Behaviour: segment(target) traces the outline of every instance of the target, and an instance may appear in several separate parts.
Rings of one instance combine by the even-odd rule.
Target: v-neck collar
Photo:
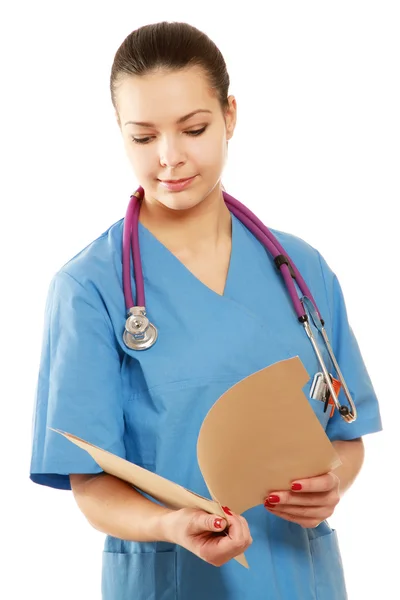
[[[273,261],[268,259],[267,253],[250,231],[232,213],[231,218],[232,237],[231,256],[223,294],[218,294],[201,281],[164,245],[145,227],[139,222],[139,242],[146,297],[146,308],[150,319],[160,330],[160,342],[153,351],[163,354],[170,352],[171,339],[181,339],[184,333],[187,349],[192,343],[197,352],[206,352],[205,337],[206,333],[207,342],[223,351],[224,332],[232,331],[238,344],[232,351],[242,353],[243,348],[261,342],[263,350],[259,357],[256,369],[262,368],[276,360],[292,357],[295,351],[289,337],[282,335],[282,329],[276,326],[275,309],[287,300]],[[250,349],[245,355],[252,356]],[[132,264],[132,279],[135,284]]]
[[[217,297],[218,298],[225,298],[229,295],[230,282],[232,278],[232,272],[234,269],[236,250],[237,227],[236,218],[231,212],[231,251],[228,269],[223,292],[222,295],[216,292],[204,283],[190,271],[178,257],[174,254],[148,229],[139,221],[139,234],[140,238],[149,240],[152,246],[158,248],[159,251],[169,258],[170,262],[174,265],[175,269],[183,275],[189,282],[190,278],[198,289],[204,289],[207,293]],[[146,251],[145,247],[143,245],[143,250]],[[142,254],[142,245],[141,247],[141,252]]]

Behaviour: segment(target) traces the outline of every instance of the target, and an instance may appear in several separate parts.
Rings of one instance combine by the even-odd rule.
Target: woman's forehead
[[[172,120],[176,122],[181,118],[193,112],[200,110],[206,110],[212,113],[218,110],[218,99],[212,91],[204,74],[197,69],[193,68],[182,71],[167,72],[163,71],[140,76],[125,76],[119,84],[116,96],[122,123],[129,121],[138,122],[147,122],[156,125],[158,121]]]

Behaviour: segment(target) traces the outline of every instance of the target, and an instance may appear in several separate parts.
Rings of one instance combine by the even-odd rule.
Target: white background
[[[350,600],[378,597],[398,597],[398,486],[399,352],[398,300],[399,284],[399,90],[400,22],[397,2],[344,1],[218,2],[208,3],[112,1],[14,2],[2,9],[0,38],[1,74],[1,330],[2,336],[1,391],[2,410],[1,429],[1,563],[0,596],[8,600],[29,597],[67,599],[100,599],[100,574],[103,537],[86,523],[70,493],[36,486],[29,479],[31,420],[40,353],[45,298],[51,277],[65,262],[124,215],[129,196],[136,186],[115,121],[109,94],[109,75],[114,55],[126,35],[139,26],[164,19],[187,21],[205,31],[223,51],[231,78],[231,91],[238,100],[238,122],[223,179],[226,190],[250,207],[269,226],[298,235],[319,249],[339,278],[346,298],[349,316],[381,404],[384,432],[365,438],[366,462],[359,478],[338,507],[330,524],[338,529]]]

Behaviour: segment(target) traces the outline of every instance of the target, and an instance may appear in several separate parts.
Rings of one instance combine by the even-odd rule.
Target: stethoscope
[[[353,422],[357,417],[357,411],[332,349],[328,336],[324,327],[324,323],[315,301],[309,289],[297,268],[278,241],[264,224],[246,207],[223,190],[224,200],[231,213],[241,221],[265,247],[271,255],[284,280],[299,321],[303,326],[316,354],[332,399],[342,418],[347,422]],[[138,228],[140,207],[144,194],[143,188],[139,187],[137,191],[131,196],[124,222],[123,235],[122,263],[123,267],[123,286],[127,315],[123,339],[126,346],[132,350],[147,350],[155,344],[159,332],[146,316],[144,284],[140,253]],[[309,318],[310,317],[323,338],[328,352],[334,366],[350,407],[340,404],[332,383],[331,378],[311,328]],[[133,299],[130,272],[132,251],[134,274],[136,285],[137,305]],[[297,283],[303,296],[299,298],[293,279]]]

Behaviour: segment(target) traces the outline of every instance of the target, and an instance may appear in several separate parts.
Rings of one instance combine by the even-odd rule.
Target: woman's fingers
[[[271,492],[265,500],[266,506],[277,505],[282,506],[286,505],[309,506],[321,506],[325,505],[334,506],[339,502],[339,479],[334,473],[330,472],[324,475],[306,479],[293,483],[291,490]]]
[[[330,505],[335,506],[339,500],[339,494],[335,491],[322,493],[296,494],[288,492],[279,492],[271,494],[265,499],[265,505],[277,507],[286,506],[315,506]]]
[[[315,493],[328,492],[333,489],[337,487],[339,483],[339,479],[336,474],[332,472],[328,472],[320,476],[312,477],[298,480],[292,483],[292,491],[300,493]]]
[[[289,515],[293,517],[301,517],[313,519],[319,519],[319,521],[325,520],[332,515],[334,511],[334,507],[326,506],[290,506],[286,505],[284,508],[274,507],[265,507],[267,508],[276,515],[279,516]]]
[[[297,524],[305,528],[315,528],[328,517],[319,517],[313,516],[309,517],[301,516],[297,516],[286,513],[282,513],[274,510],[273,514],[283,519]]]
[[[251,535],[248,526],[247,522],[244,518],[239,515],[232,515],[228,519],[228,527],[226,531],[229,538],[236,543],[245,546],[249,545],[252,541]]]
[[[289,521],[295,522],[305,527],[315,527],[321,522],[331,516],[340,499],[339,490],[339,479],[334,473],[330,472],[320,476],[314,477],[297,481],[292,484],[291,490],[280,491],[271,493],[265,500],[264,504],[265,508],[275,515],[280,517]]]
[[[168,539],[186,548],[207,562],[216,566],[220,566],[242,553],[251,545],[252,539],[247,522],[243,517],[231,513],[224,518],[217,515],[211,515],[201,510],[187,509],[181,509],[168,514],[166,530]]]
[[[237,515],[233,515],[228,518],[229,527],[218,536],[208,536],[203,538],[197,552],[199,557],[215,566],[220,566],[236,556],[243,553],[251,544],[252,540],[247,523],[244,518]]]

